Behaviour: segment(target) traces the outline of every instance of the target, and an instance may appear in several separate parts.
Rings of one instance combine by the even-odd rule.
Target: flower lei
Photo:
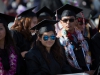
[[[62,32],[62,37],[60,38],[60,42],[65,48],[65,50],[66,56],[70,64],[76,68],[81,69],[81,67],[79,65],[73,50],[74,50],[74,48],[70,41],[68,40],[74,40],[74,38],[72,34],[70,33],[67,34],[66,30],[64,29],[63,28],[61,34]],[[84,57],[85,58],[88,69],[90,70],[91,58],[88,45],[87,41],[85,40],[81,32],[80,31],[75,29],[75,33],[77,33],[73,35],[77,35],[77,38],[78,40],[81,44],[82,49]],[[68,56],[69,53],[72,58],[72,61]]]
[[[0,75],[15,75],[16,71],[17,63],[17,56],[14,51],[14,48],[12,46],[10,47],[11,51],[9,55],[9,58],[10,62],[9,60],[10,64],[10,70],[9,71],[5,71],[4,69],[1,61],[2,59],[0,57]]]

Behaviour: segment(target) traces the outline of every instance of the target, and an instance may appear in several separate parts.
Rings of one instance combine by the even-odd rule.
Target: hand
[[[21,53],[22,57],[24,58],[26,53],[29,51],[24,51],[22,52]]]

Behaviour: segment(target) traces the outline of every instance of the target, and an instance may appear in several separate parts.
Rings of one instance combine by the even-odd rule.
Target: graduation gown
[[[80,43],[77,43],[73,41],[71,41],[71,45],[72,43],[74,47],[74,50],[73,50],[76,57],[76,59],[79,65],[82,69],[81,71],[88,71],[88,70],[84,56],[82,49],[80,45]],[[80,73],[80,70],[79,71]]]
[[[100,75],[100,62],[99,64],[95,71],[93,75]]]
[[[86,63],[82,49],[81,44],[82,43],[77,43],[73,40],[70,40],[70,43],[73,45],[74,49],[73,50],[76,57],[76,59],[79,65],[82,69],[77,69],[73,67],[69,64],[73,73],[78,73],[86,71],[90,71],[89,70]],[[67,64],[68,62],[67,57],[66,59]],[[64,54],[66,54],[65,52],[64,50]],[[71,57],[70,55],[69,57]],[[67,55],[65,55],[65,56],[66,56]]]
[[[16,45],[19,49],[19,52],[28,51],[30,48],[30,43],[26,40],[25,39],[23,35],[19,32],[15,30],[11,30],[11,33]]]
[[[79,65],[82,69],[84,71],[88,71],[88,69],[86,65],[86,64],[83,53],[82,49],[78,49],[77,51],[77,47],[74,51],[75,55]]]
[[[95,28],[96,29],[92,29],[90,26],[89,29],[90,35],[90,39],[99,31]]]
[[[18,53],[19,51],[18,64],[17,71],[16,75],[26,75],[26,64],[25,59],[21,56],[21,52],[26,51],[28,51],[31,47],[32,42],[36,40],[36,35],[34,36],[33,37],[31,42],[30,42],[26,40],[25,39],[22,34],[15,30],[11,30],[11,33],[17,47]]]
[[[63,73],[68,74],[66,73],[71,73],[69,66],[63,61],[62,60],[63,64],[61,68],[60,66],[57,61],[56,61],[51,53],[49,54],[50,53],[47,54],[48,58],[49,60],[50,58],[50,64],[47,64],[47,63],[44,58],[43,58],[41,53],[39,49],[35,47],[36,48],[31,49],[25,56],[27,67],[27,75],[50,75],[63,74]]]
[[[94,67],[97,67],[100,61],[100,33],[98,32],[91,38],[91,42],[92,46],[91,45],[92,49],[92,53],[94,58],[94,62],[92,63],[96,66]]]
[[[63,53],[64,59],[66,63],[67,64],[68,64],[73,74],[74,73],[79,73],[84,71],[82,70],[78,69],[71,66],[66,58],[66,55],[64,47],[62,46]]]

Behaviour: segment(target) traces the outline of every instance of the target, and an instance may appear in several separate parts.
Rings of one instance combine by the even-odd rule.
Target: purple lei
[[[10,59],[9,63],[10,61],[10,67],[9,71],[5,71],[3,68],[3,65],[1,61],[2,59],[0,57],[0,75],[15,75],[16,71],[17,63],[17,56],[14,51],[14,49],[15,48],[11,47],[11,51],[9,55],[9,61]]]

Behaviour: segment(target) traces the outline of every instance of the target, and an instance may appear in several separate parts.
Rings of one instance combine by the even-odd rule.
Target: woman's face
[[[30,28],[34,27],[37,23],[38,21],[37,17],[33,17],[32,19]]]
[[[84,30],[83,25],[83,23],[82,22],[78,22],[78,27],[82,32]]]
[[[39,38],[39,39],[43,45],[47,48],[51,48],[55,42],[56,37],[53,31],[48,31],[50,32],[44,32],[41,38]]]
[[[3,40],[4,39],[6,35],[6,31],[5,28],[1,22],[0,24],[0,40]]]
[[[37,17],[33,17],[32,19],[30,28],[34,27],[37,23],[38,21]],[[34,33],[34,30],[31,30],[31,33]]]

